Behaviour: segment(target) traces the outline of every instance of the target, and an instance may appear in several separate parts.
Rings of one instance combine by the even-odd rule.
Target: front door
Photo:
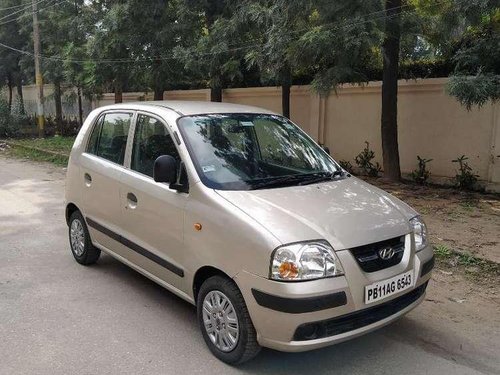
[[[184,270],[182,263],[184,226],[184,208],[188,199],[188,195],[169,188],[168,184],[156,183],[153,178],[153,169],[155,160],[162,155],[171,155],[180,163],[181,159],[173,140],[165,123],[159,118],[139,113],[136,121],[129,164],[130,168],[126,169],[121,175],[120,194],[123,220],[122,229],[122,235],[127,241],[130,249],[126,257],[135,264],[176,288],[185,291]]]

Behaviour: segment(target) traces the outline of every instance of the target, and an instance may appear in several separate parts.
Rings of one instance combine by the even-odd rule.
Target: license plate
[[[365,287],[365,304],[370,304],[374,302],[379,301],[393,295],[405,290],[412,288],[414,285],[414,280],[413,271],[409,271],[407,272],[388,279],[374,283]]]

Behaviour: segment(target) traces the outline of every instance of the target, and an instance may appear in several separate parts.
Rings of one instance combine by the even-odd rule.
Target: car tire
[[[219,359],[224,362],[231,365],[236,365],[241,364],[251,359],[257,355],[261,348],[256,339],[257,335],[241,292],[233,281],[228,278],[220,276],[214,276],[207,279],[202,285],[198,294],[197,301],[197,316],[204,339],[211,352]],[[237,333],[237,337],[235,342],[231,341],[236,333],[234,319],[236,315]],[[212,304],[213,298],[219,298],[219,304],[215,303]],[[218,321],[214,314],[218,315],[217,308],[220,315]],[[216,344],[217,338],[220,338],[219,344]],[[225,342],[230,344],[224,347]]]
[[[69,240],[72,253],[75,259],[79,264],[86,265],[94,264],[99,259],[101,252],[100,250],[93,246],[91,240],[87,225],[82,215],[79,211],[75,211],[70,217],[69,224]]]

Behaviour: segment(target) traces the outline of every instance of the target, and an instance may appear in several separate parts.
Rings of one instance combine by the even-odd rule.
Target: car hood
[[[417,214],[413,209],[403,202],[387,193],[355,177],[349,177],[344,179],[310,185],[248,191],[217,191],[221,196],[255,220],[268,230],[283,244],[305,240],[326,239],[337,250],[349,248],[400,236],[410,232],[409,220]]]

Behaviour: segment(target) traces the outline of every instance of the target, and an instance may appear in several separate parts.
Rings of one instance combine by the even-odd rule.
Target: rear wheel
[[[77,262],[83,265],[89,265],[95,263],[100,256],[101,251],[93,246],[91,241],[89,232],[87,226],[83,217],[79,211],[75,211],[71,216],[69,222],[69,240],[72,253]]]
[[[253,358],[259,353],[260,347],[257,342],[255,329],[252,323],[242,295],[235,283],[230,279],[219,276],[213,276],[205,281],[202,285],[197,300],[197,313],[200,326],[205,341],[212,353],[221,360],[229,364],[240,364]]]

